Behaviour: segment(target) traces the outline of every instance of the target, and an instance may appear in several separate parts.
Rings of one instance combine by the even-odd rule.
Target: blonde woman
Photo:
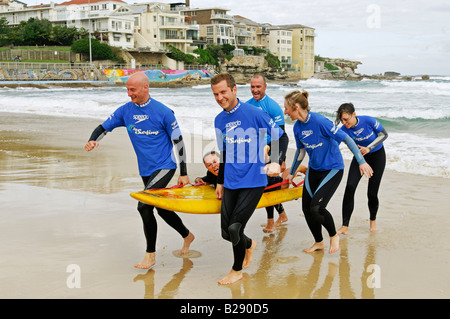
[[[287,178],[291,181],[297,168],[307,153],[309,157],[308,169],[306,174],[302,199],[302,208],[309,228],[316,242],[311,247],[303,250],[308,253],[325,249],[322,233],[322,226],[326,229],[330,237],[330,244],[329,253],[336,253],[339,249],[339,236],[336,231],[333,217],[326,208],[328,203],[335,192],[343,176],[344,162],[338,146],[343,140],[352,152],[358,162],[361,175],[372,176],[372,170],[365,160],[354,141],[345,133],[335,126],[332,121],[320,114],[310,111],[308,99],[308,92],[296,90],[285,96],[285,114],[289,115],[291,119],[296,121],[294,127],[294,135],[296,142],[297,150],[292,164],[290,173]]]

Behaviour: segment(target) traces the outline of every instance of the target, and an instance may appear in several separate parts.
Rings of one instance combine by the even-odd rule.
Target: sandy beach
[[[83,148],[93,129],[100,123],[96,120],[4,113],[0,117],[0,241],[0,298],[49,299],[95,299],[99,298],[142,299],[228,299],[232,298],[295,299],[300,298],[361,299],[431,298],[446,299],[450,297],[450,245],[446,237],[450,230],[450,215],[449,179],[385,171],[380,192],[380,208],[377,221],[379,232],[370,234],[366,198],[367,181],[363,179],[357,191],[357,200],[348,236],[341,236],[341,251],[331,255],[326,251],[307,254],[302,251],[314,242],[302,213],[300,200],[283,204],[290,220],[271,235],[262,232],[266,220],[265,209],[256,210],[246,229],[247,234],[258,242],[252,264],[239,283],[224,287],[216,284],[230,269],[232,262],[231,245],[220,237],[220,215],[179,214],[196,238],[192,245],[190,258],[179,258],[173,253],[182,246],[182,239],[158,217],[157,265],[151,270],[138,270],[132,266],[144,256],[145,245],[141,219],[136,209],[137,202],[128,193],[142,189],[134,153],[124,129],[119,129],[103,138],[100,148],[88,154]],[[328,206],[338,228],[341,222],[341,208],[345,178]],[[188,171],[191,181],[207,172],[202,163],[188,163]],[[188,150],[192,150],[191,144],[198,141],[187,141]],[[292,149],[288,156],[288,164],[292,161]],[[79,276],[73,281],[74,268]],[[329,239],[324,230],[326,244]]]

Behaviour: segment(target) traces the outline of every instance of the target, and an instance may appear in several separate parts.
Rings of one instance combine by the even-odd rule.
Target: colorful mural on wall
[[[78,69],[0,69],[0,80],[14,81],[23,80],[66,80],[70,81],[77,80],[87,80],[88,78],[87,74],[84,70]]]
[[[168,81],[195,80],[199,80],[203,78],[210,78],[214,76],[207,70],[158,70],[136,69],[104,69],[103,72],[108,77],[109,81],[118,82],[126,82],[129,77],[134,73],[139,72],[143,72],[149,77],[150,81],[154,81],[163,82]]]

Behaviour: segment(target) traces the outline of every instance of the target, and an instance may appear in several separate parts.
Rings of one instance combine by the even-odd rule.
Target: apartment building
[[[292,25],[284,25],[279,27],[288,29],[292,31],[292,62],[290,68],[295,71],[299,71],[302,78],[311,78],[314,74],[314,52],[315,30],[314,28],[309,27],[299,24],[294,24]]]
[[[135,44],[136,48],[149,48],[153,51],[162,51],[167,50],[168,46],[171,45],[184,52],[188,52],[192,50],[191,46],[198,30],[198,26],[192,25],[188,25],[185,21],[185,17],[180,11],[172,10],[171,4],[151,2],[153,3],[137,4],[131,5],[135,19]]]
[[[290,69],[293,62],[292,57],[292,32],[289,28],[285,28],[277,26],[272,26],[268,28],[269,37],[268,35],[268,48],[270,52],[274,55],[278,57],[281,62],[281,67],[284,69]]]
[[[287,25],[267,26],[266,29],[269,33],[269,43],[268,47],[271,53],[277,56],[280,60],[284,69],[290,71],[299,71],[302,78],[311,78],[314,74],[314,49],[315,29],[299,24],[293,24],[291,25]]]
[[[259,22],[258,23],[247,18],[243,17],[239,15],[234,15],[234,25],[235,31],[236,45],[238,48],[247,47],[257,47]]]
[[[228,9],[218,8],[192,8],[186,7],[185,9],[181,9],[187,22],[191,25],[199,25],[199,39],[206,42],[206,44],[212,43],[221,45],[226,44],[235,45],[235,31],[233,23],[234,19],[232,15],[227,15]]]
[[[131,10],[126,2],[119,0],[71,0],[58,4],[52,3],[44,5],[29,6],[25,4],[18,5],[17,1],[9,1],[8,5],[3,7],[0,13],[0,18],[5,17],[11,27],[17,25],[22,21],[27,21],[31,18],[42,19],[47,19],[54,25],[81,28],[90,31],[92,35],[112,46],[127,48],[134,48],[134,18]],[[1,0],[5,2],[9,0]]]
[[[17,25],[22,21],[26,21],[30,18],[47,19],[55,25],[61,25],[91,31],[92,35],[112,46],[128,49],[133,48],[144,48],[154,51],[165,51],[169,44],[187,53],[193,41],[192,35],[198,33],[198,26],[190,26],[185,23],[184,16],[181,12],[171,10],[171,5],[157,2],[131,5],[121,0],[71,0],[58,4],[52,3],[45,5],[31,6],[12,0],[0,0],[0,18],[5,17],[11,26]]]

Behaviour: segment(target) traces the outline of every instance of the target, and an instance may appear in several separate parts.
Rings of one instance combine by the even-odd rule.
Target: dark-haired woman
[[[373,175],[369,180],[367,193],[370,216],[370,232],[377,232],[376,222],[376,218],[379,206],[378,193],[386,162],[386,157],[383,143],[389,135],[379,121],[370,116],[356,116],[355,108],[352,103],[344,103],[339,108],[337,112],[336,125],[340,122],[344,125],[340,128],[346,133],[355,141],[366,161],[373,168]],[[354,197],[356,189],[361,178],[355,158],[353,158],[349,170],[348,178],[343,200],[342,211],[343,224],[338,233],[347,235],[351,216],[354,209]]]

